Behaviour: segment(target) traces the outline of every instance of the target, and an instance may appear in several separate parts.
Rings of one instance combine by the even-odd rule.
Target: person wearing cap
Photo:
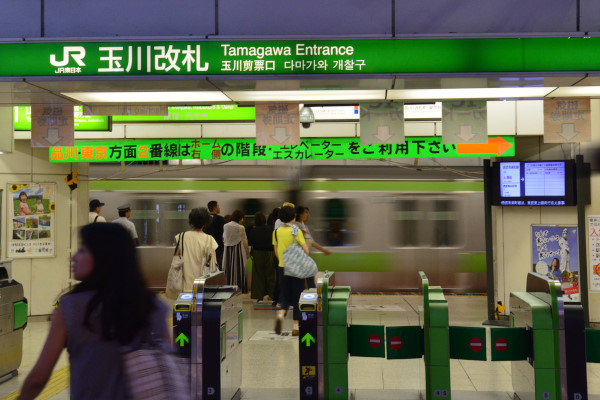
[[[97,199],[94,199],[90,201],[89,206],[89,223],[100,222],[106,222],[105,218],[99,215],[102,206],[106,205]]]
[[[132,238],[134,246],[137,246],[137,241],[138,235],[134,224],[129,220],[131,212],[131,208],[129,203],[127,203],[117,207],[119,215],[119,218],[115,219],[112,223],[117,223],[121,225],[126,228],[126,229],[130,234]]]

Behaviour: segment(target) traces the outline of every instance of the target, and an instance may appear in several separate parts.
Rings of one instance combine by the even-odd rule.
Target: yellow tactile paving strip
[[[70,366],[66,366],[53,372],[50,378],[45,387],[38,397],[35,398],[38,400],[47,400],[60,393],[69,387],[70,383]],[[17,390],[9,395],[0,399],[1,400],[12,400],[17,398],[20,394],[20,390]]]

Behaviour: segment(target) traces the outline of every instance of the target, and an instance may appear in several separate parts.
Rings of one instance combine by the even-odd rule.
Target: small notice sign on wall
[[[256,144],[261,146],[300,145],[299,130],[299,103],[260,103],[256,105]]]
[[[31,147],[37,147],[68,146],[73,146],[74,142],[74,109],[72,105],[42,105],[38,106],[32,106],[31,123]]]
[[[404,121],[404,104],[401,102],[371,102],[367,103],[360,103],[360,144],[400,144],[405,142]]]
[[[448,101],[442,103],[442,140],[444,144],[475,143],[488,143],[487,116],[487,101],[471,101]]]
[[[590,99],[565,98],[563,99],[556,99],[544,100],[544,143],[590,142],[591,137]]]

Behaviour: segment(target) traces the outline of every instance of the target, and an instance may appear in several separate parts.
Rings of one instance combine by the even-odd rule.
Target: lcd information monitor
[[[493,179],[492,204],[502,206],[576,206],[575,185],[575,169],[573,160],[559,160],[557,161],[516,161],[495,163],[493,169]]]

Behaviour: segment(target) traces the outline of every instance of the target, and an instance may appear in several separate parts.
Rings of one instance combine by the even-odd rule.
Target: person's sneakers
[[[279,316],[279,314],[276,319],[275,329],[274,329],[276,334],[279,335],[281,334],[283,321],[283,316]]]

